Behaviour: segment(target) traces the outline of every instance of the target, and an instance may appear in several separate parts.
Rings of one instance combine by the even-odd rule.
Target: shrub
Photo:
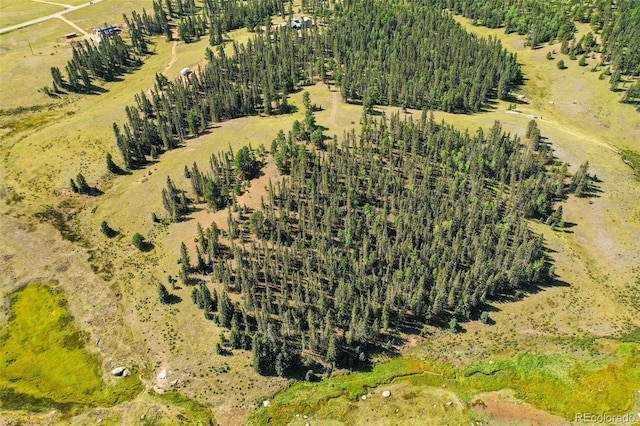
[[[142,250],[144,243],[144,238],[140,233],[136,233],[133,235],[132,242],[132,243],[137,249]]]
[[[314,371],[310,369],[310,370],[307,371],[305,375],[305,381],[311,382],[315,380],[315,375]]]
[[[456,318],[452,318],[449,323],[449,328],[451,332],[456,333],[458,330],[458,322]]]

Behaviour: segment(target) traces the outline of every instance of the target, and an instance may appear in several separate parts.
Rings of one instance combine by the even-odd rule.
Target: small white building
[[[312,23],[313,23],[311,18],[307,17],[300,17],[302,18],[297,18],[292,20],[289,25],[290,25],[290,28],[298,30],[303,28],[307,28],[311,27]]]

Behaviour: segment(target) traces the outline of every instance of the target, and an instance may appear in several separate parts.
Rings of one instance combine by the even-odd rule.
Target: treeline
[[[327,37],[326,45],[332,47],[331,55],[335,60],[334,79],[346,101],[362,100],[366,106],[377,104],[403,105],[415,108],[439,109],[450,112],[479,111],[489,97],[505,98],[513,87],[521,82],[521,73],[515,55],[507,53],[496,39],[480,39],[468,33],[449,16],[437,8],[423,2],[361,0],[348,0],[337,4]]]
[[[640,77],[640,6],[639,2],[632,0],[572,0],[561,2],[554,2],[539,0],[437,0],[438,5],[470,19],[474,25],[481,25],[491,28],[504,28],[506,33],[516,32],[526,37],[526,43],[533,48],[541,43],[557,41],[561,43],[560,52],[574,59],[581,55],[579,65],[584,66],[588,65],[588,57],[592,52],[601,53],[603,57],[591,70],[598,71],[598,67],[605,67],[602,78],[608,77],[613,91],[621,90],[619,84],[624,76]],[[640,81],[628,86],[620,102],[637,103],[640,110]],[[590,24],[592,31],[576,40],[576,21]]]
[[[114,33],[103,37],[100,43],[89,41],[79,43],[72,48],[72,59],[68,61],[65,67],[66,78],[58,67],[51,67],[52,82],[52,89],[46,87],[45,92],[49,94],[59,93],[63,90],[77,92],[90,93],[94,91],[93,80],[98,79],[105,81],[112,81],[132,68],[141,65],[141,59],[132,53],[130,46],[126,44],[119,34]]]
[[[278,356],[294,369],[301,353],[312,353],[334,366],[353,366],[367,358],[366,352],[377,346],[383,346],[396,331],[452,317],[468,320],[487,300],[547,279],[549,265],[545,259],[543,238],[530,232],[524,218],[532,216],[556,225],[563,213],[552,206],[571,188],[565,182],[567,168],[551,166],[551,154],[541,139],[535,122],[531,123],[524,140],[504,134],[498,122],[487,134],[480,129],[474,136],[444,124],[437,124],[426,114],[417,122],[403,120],[397,115],[376,121],[366,118],[359,135],[352,131],[344,134],[342,141],[332,140],[324,151],[296,141],[293,132],[279,134],[272,146],[272,154],[285,153],[287,177],[269,185],[260,210],[251,211],[234,203],[229,209],[227,237],[231,244],[227,247],[218,240],[218,231],[198,230],[195,267],[186,253],[181,257],[182,274],[213,274],[213,280],[222,284],[222,293],[240,293],[243,303],[223,312],[212,303],[200,303],[216,312],[204,312],[223,326],[231,327],[235,317],[234,348],[246,348],[251,340],[256,369],[265,374],[286,374],[286,368],[278,372],[274,370]],[[187,282],[197,283],[187,275]]]
[[[534,47],[541,43],[557,39],[561,41],[572,38],[575,31],[575,26],[572,19],[570,2],[554,2],[542,0],[438,0],[435,2],[441,7],[470,19],[474,25],[481,25],[490,28],[504,28],[506,33],[516,32],[521,35],[525,35],[528,45]]]

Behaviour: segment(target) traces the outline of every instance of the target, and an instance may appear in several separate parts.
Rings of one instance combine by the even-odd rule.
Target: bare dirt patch
[[[511,401],[504,399],[504,392],[498,393],[493,392],[479,396],[475,400],[475,404],[472,404],[472,410],[483,415],[488,415],[492,419],[490,424],[517,426],[523,425],[531,426],[535,425],[546,426],[561,426],[570,425],[570,422],[560,417],[549,414],[526,403],[519,401]]]

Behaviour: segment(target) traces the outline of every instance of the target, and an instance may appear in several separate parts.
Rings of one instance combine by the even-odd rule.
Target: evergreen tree
[[[106,162],[107,168],[110,172],[114,173],[118,173],[120,170],[118,166],[113,162],[112,157],[110,153],[107,153],[106,156]]]
[[[76,176],[77,188],[77,192],[81,194],[89,194],[91,190],[91,189],[87,183],[82,173],[78,173],[77,178]]]
[[[102,221],[101,224],[101,232],[106,236],[109,238],[111,238],[116,235],[116,231],[111,228],[106,221]]]
[[[237,172],[241,175],[243,179],[250,179],[254,178],[259,170],[259,165],[255,157],[253,150],[246,146],[243,146],[236,154],[234,160],[234,167]]]
[[[168,304],[170,301],[170,295],[168,292],[166,288],[163,284],[159,282],[158,285],[158,293],[159,301],[163,304]]]

